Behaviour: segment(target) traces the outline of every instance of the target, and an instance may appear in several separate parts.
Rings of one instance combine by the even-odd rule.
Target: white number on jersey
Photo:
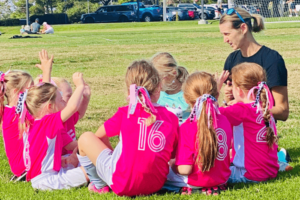
[[[158,130],[164,121],[158,120],[153,124],[153,125],[151,129],[147,141],[147,132],[146,119],[144,118],[138,118],[138,123],[140,126],[139,137],[138,150],[144,151],[146,147],[146,139],[148,144],[148,145],[152,152],[159,152],[163,150],[165,146],[166,142],[166,139],[164,135],[159,131]]]
[[[216,133],[218,141],[218,153],[217,160],[222,161],[226,158],[228,151],[227,141],[227,137],[226,133],[223,129],[219,128],[217,128],[216,131]],[[221,151],[222,149],[222,153]]]
[[[266,135],[267,131],[266,130],[266,126],[265,126],[259,130],[256,137],[256,142],[265,143],[267,143],[266,139]],[[261,123],[263,120],[263,115],[261,114],[257,117],[256,122],[256,123],[261,124]]]

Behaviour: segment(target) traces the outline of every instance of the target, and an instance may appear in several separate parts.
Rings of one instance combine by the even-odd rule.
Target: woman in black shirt
[[[267,74],[267,83],[273,95],[275,104],[271,112],[276,120],[287,120],[289,113],[289,109],[287,87],[287,70],[283,58],[278,52],[256,42],[253,36],[252,32],[259,32],[264,29],[264,25],[262,17],[259,15],[251,15],[243,9],[239,8],[229,9],[225,15],[224,14],[220,20],[220,31],[224,38],[224,42],[229,44],[235,51],[228,56],[223,69],[230,71],[236,65],[243,62],[250,62],[259,64],[264,68]],[[226,103],[233,99],[231,81],[228,80],[224,89]]]

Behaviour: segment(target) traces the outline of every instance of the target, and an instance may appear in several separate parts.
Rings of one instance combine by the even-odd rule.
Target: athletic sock
[[[91,183],[98,189],[105,187],[107,184],[99,177],[97,173],[96,168],[94,165],[87,156],[82,156],[78,154],[77,155],[78,159],[80,163],[84,168],[88,177],[89,177]]]

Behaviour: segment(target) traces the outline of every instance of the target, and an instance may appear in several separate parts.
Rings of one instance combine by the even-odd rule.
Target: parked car
[[[151,6],[147,6],[147,8],[141,1],[139,4],[139,19],[142,21],[149,22],[154,21],[158,21],[162,20],[163,10],[162,8],[156,5]],[[124,5],[131,5],[135,7],[135,10],[137,10],[137,2],[129,2],[121,4]]]
[[[166,10],[167,16],[167,20],[170,21],[176,21],[176,11],[178,14],[178,19],[181,20],[193,20],[199,18],[198,12],[196,10],[192,9],[184,9],[176,7],[167,7]]]
[[[201,6],[197,5],[199,4],[183,3],[181,3],[177,5],[177,7],[184,8],[196,8],[199,14],[199,17],[202,18],[202,10]],[[215,17],[215,13],[214,11],[210,11],[204,8],[204,13],[203,15],[204,19],[213,19]]]
[[[108,6],[104,6],[99,8],[95,13],[83,14],[81,17],[81,21],[84,23],[105,22],[123,22],[136,21],[136,11],[134,6],[132,5],[112,5]]]

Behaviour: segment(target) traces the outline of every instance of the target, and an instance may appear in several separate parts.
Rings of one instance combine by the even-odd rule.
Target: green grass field
[[[230,46],[223,43],[223,39],[219,31],[217,22],[207,25],[197,25],[197,21],[175,22],[104,24],[68,25],[54,26],[55,35],[42,35],[42,38],[34,39],[7,39],[19,32],[20,27],[0,27],[0,31],[4,33],[0,38],[0,70],[6,72],[9,68],[27,70],[34,77],[41,73],[34,65],[38,62],[38,52],[44,47],[50,54],[54,54],[53,76],[64,77],[70,81],[73,73],[80,70],[84,75],[85,79],[92,89],[92,98],[86,116],[76,125],[77,137],[85,131],[96,131],[98,127],[116,111],[118,107],[125,104],[125,87],[124,78],[127,66],[134,60],[138,59],[149,58],[155,53],[165,51],[172,53],[180,65],[187,67],[190,73],[200,69],[210,72],[220,72],[228,55],[232,50]],[[297,82],[300,75],[300,23],[282,23],[280,24],[267,24],[267,29],[263,32],[255,35],[258,42],[276,50],[282,55],[285,60],[288,71],[288,85],[290,108],[290,116],[286,122],[278,122],[279,146],[284,147],[290,152],[293,161],[291,165],[295,168],[290,172],[279,173],[276,179],[261,184],[240,184],[230,187],[228,191],[216,197],[207,197],[202,195],[182,196],[173,194],[155,195],[136,198],[140,199],[231,199],[299,199],[300,171],[299,161],[300,149],[300,138],[299,134],[300,124],[299,118],[300,114],[300,95]],[[30,183],[21,182],[16,184],[8,182],[11,174],[4,149],[2,136],[0,142],[0,199],[127,199],[123,197],[118,197],[112,193],[101,195],[89,193],[86,187],[76,189],[46,192],[33,190]],[[114,146],[117,139],[112,139]]]

